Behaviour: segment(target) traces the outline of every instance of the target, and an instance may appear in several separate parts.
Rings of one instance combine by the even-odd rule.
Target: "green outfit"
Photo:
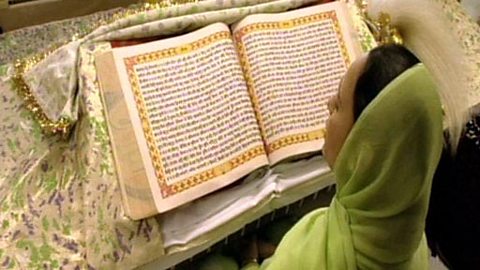
[[[423,235],[432,179],[441,154],[443,141],[442,128],[442,113],[440,100],[429,75],[423,65],[419,64],[403,73],[393,81],[368,105],[353,127],[336,161],[334,170],[337,180],[337,193],[329,208],[319,209],[302,218],[283,238],[274,255],[260,267],[262,270],[329,269],[347,270],[352,269],[429,269],[428,249]],[[250,265],[244,268],[250,270],[259,267]]]

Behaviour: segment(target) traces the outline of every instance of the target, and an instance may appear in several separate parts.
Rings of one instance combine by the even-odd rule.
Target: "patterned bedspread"
[[[161,216],[133,222],[124,215],[119,188],[93,62],[94,54],[111,48],[108,40],[167,35],[196,28],[217,21],[231,23],[251,13],[268,12],[280,12],[316,1],[310,0],[231,0],[184,1],[180,4],[173,0],[98,13],[93,15],[19,30],[0,36],[0,268],[29,269],[131,269],[172,252],[164,248]],[[358,10],[351,6],[364,49],[370,48],[374,43],[358,16]],[[69,131],[62,134],[66,129],[54,129],[59,122],[73,124]],[[451,14],[461,14],[452,17],[464,16],[457,10]],[[58,131],[55,136],[47,132]]]

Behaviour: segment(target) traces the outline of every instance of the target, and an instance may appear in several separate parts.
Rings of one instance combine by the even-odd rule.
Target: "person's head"
[[[325,158],[332,169],[336,159],[347,137],[355,122],[367,106],[378,94],[387,85],[399,75],[419,62],[417,58],[403,46],[395,45],[384,45],[376,48],[353,62],[351,66],[346,73],[340,84],[338,93],[329,100],[328,105],[330,116],[327,122],[325,144],[323,150]]]

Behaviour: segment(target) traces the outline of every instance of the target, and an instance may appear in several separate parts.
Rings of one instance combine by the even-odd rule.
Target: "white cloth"
[[[176,245],[185,245],[194,239],[211,231],[253,208],[268,199],[268,202],[264,205],[272,210],[309,195],[335,182],[328,166],[321,156],[317,156],[310,159],[281,164],[271,169],[262,177],[245,182],[229,189],[195,201],[176,210],[163,215],[163,227],[164,247],[168,248]],[[312,187],[298,192],[297,187],[310,182]]]

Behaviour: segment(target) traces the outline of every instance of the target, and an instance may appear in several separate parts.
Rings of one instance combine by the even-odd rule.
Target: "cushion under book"
[[[96,57],[96,64],[104,101],[126,212],[132,219],[138,219],[167,211],[233,183],[259,169],[299,155],[322,151],[327,116],[326,101],[337,92],[340,80],[350,64],[360,54],[360,47],[350,23],[350,19],[345,4],[334,2],[275,14],[252,14],[233,25],[216,23],[183,35],[156,41],[113,49]]]

